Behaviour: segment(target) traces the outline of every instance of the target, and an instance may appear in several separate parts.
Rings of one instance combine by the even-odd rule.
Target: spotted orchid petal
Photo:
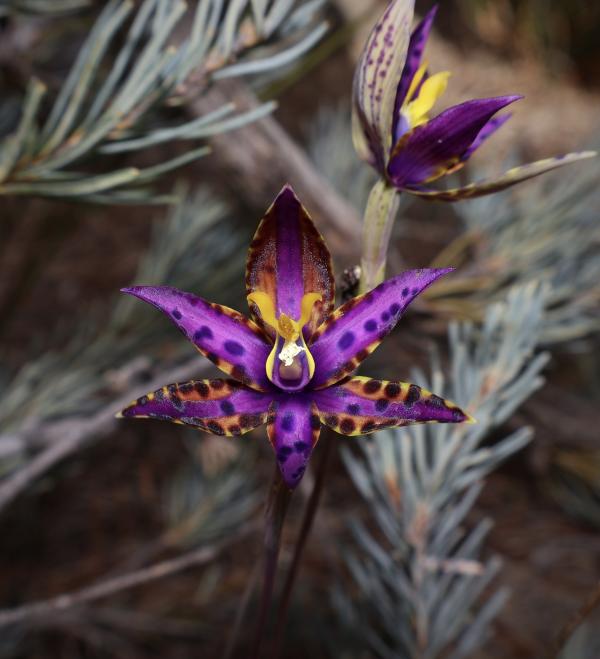
[[[392,128],[394,132],[393,139],[393,144],[395,144],[403,131],[400,130],[400,111],[404,103],[411,100],[407,95],[412,84],[414,77],[421,65],[422,55],[438,9],[437,4],[431,9],[413,31],[410,38],[406,59],[400,80],[397,89],[395,100]],[[420,81],[420,84],[415,86],[413,96],[418,95],[420,87],[428,75],[424,72],[424,79]]]
[[[365,377],[354,377],[343,383],[314,393],[313,398],[318,408],[321,421],[339,433],[346,435],[361,435],[368,434],[387,427],[396,427],[419,423],[432,422],[445,423],[470,422],[474,420],[454,404],[416,385],[403,382],[378,380]]]
[[[213,434],[231,436],[243,434],[265,423],[273,395],[255,391],[234,380],[224,379],[194,380],[185,383],[168,385],[144,396],[133,402],[119,414],[123,417],[151,418],[189,425]]]
[[[388,178],[398,188],[417,186],[440,177],[461,164],[463,156],[495,113],[522,97],[514,95],[494,98],[472,100],[449,108],[433,119],[417,127],[402,138],[394,148],[388,167]]]
[[[293,488],[298,484],[305,470],[314,447],[318,440],[321,426],[316,407],[307,394],[293,396],[285,395],[277,397],[272,403],[270,408],[267,427],[269,439],[275,452],[277,461],[283,478],[288,487]]]
[[[335,292],[330,254],[321,236],[290,186],[285,186],[279,194],[261,221],[249,249],[246,273],[246,284],[251,310],[258,322],[274,337],[277,331],[271,324],[283,314],[298,322],[306,309],[308,318],[303,327],[303,334],[307,341],[317,327],[332,310]],[[265,319],[265,308],[261,308],[261,299],[269,306],[268,314],[275,318]]]
[[[444,269],[425,269],[408,271],[384,282],[368,293],[352,299],[335,311],[315,334],[310,349],[315,362],[315,371],[310,387],[320,389],[331,385],[352,373],[394,327],[407,306],[424,290],[440,277],[452,271],[452,267]]]
[[[353,140],[358,155],[381,171],[385,171],[385,163],[392,144],[392,127],[394,111],[394,103],[405,62],[410,36],[410,30],[414,7],[414,0],[394,0],[389,5],[375,26],[369,37],[356,69],[353,86]]]
[[[596,152],[588,151],[584,152],[572,153],[557,157],[545,159],[514,168],[509,170],[499,177],[469,184],[465,186],[441,191],[420,186],[416,188],[407,188],[407,191],[428,200],[456,201],[478,197],[504,190],[522,181],[535,177],[552,170],[578,161],[597,156]]]
[[[235,310],[216,304],[210,303],[196,296],[171,287],[136,286],[121,290],[151,304],[166,314],[171,320],[196,347],[204,355],[224,372],[250,387],[264,391],[271,389],[271,384],[265,370],[265,364],[272,348],[257,325]]]

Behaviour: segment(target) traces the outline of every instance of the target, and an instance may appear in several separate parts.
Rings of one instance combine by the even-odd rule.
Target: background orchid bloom
[[[382,428],[427,422],[468,422],[471,417],[449,402],[413,384],[349,376],[393,328],[407,306],[421,292],[450,269],[428,269],[408,271],[386,281],[367,294],[354,298],[333,312],[334,284],[329,251],[292,189],[286,185],[261,222],[249,249],[246,278],[247,296],[254,321],[233,310],[170,287],[137,286],[122,290],[152,304],[165,313],[201,353],[232,378],[193,381],[165,386],[133,402],[121,415],[126,417],[155,418],[186,424],[217,435],[240,435],[265,423],[285,482],[291,489],[300,481],[324,423],[343,435],[363,435]]]
[[[446,88],[449,72],[441,72],[430,75],[422,56],[437,9],[435,5],[409,36],[414,6],[413,0],[395,0],[388,7],[372,31],[355,72],[353,95],[353,141],[359,156],[373,166],[390,187],[427,198],[451,201],[493,193],[566,164],[593,156],[595,152],[579,152],[542,160],[514,168],[495,178],[448,190],[437,190],[426,187],[430,182],[460,169],[481,145],[510,118],[510,114],[496,115],[499,111],[522,97],[515,95],[471,100],[449,108],[432,118],[428,115]]]

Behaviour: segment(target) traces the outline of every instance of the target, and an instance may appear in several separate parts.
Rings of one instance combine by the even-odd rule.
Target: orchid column
[[[372,31],[356,69],[353,90],[353,142],[359,157],[375,168],[380,178],[371,191],[365,212],[363,235],[361,293],[369,290],[384,280],[387,251],[393,225],[398,209],[400,192],[406,192],[433,200],[455,201],[496,192],[560,166],[595,155],[591,152],[574,153],[539,161],[515,168],[496,178],[452,189],[438,190],[428,187],[431,182],[462,168],[478,147],[510,118],[510,113],[496,114],[501,110],[522,97],[515,95],[471,100],[449,108],[430,120],[429,113],[446,88],[450,72],[430,73],[422,55],[437,9],[435,5],[411,34],[410,30],[414,6],[414,0],[393,0]]]

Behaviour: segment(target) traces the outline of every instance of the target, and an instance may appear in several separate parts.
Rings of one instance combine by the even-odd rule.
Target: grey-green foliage
[[[481,548],[491,524],[487,518],[468,526],[464,520],[475,503],[488,473],[530,441],[531,431],[523,428],[490,445],[483,444],[490,431],[511,416],[515,409],[542,384],[540,373],[548,358],[546,354],[533,355],[543,326],[543,313],[546,291],[534,283],[512,289],[506,301],[490,307],[481,328],[471,323],[452,324],[449,331],[450,365],[447,378],[436,356],[432,357],[430,378],[419,372],[413,374],[416,382],[457,402],[477,419],[476,425],[426,425],[382,432],[372,440],[358,442],[360,456],[348,449],[342,455],[353,481],[366,502],[377,531],[372,533],[361,521],[350,520],[356,546],[351,552],[345,547],[349,570],[361,594],[356,600],[348,599],[348,587],[334,589],[334,602],[345,628],[354,630],[379,658],[416,657],[425,659],[466,657],[486,639],[490,622],[506,600],[507,592],[501,588],[483,601],[480,596],[501,567],[497,558],[482,562]]]
[[[308,139],[308,148],[309,154],[318,170],[322,173],[341,194],[361,212],[363,211],[370,191],[376,179],[376,175],[370,167],[364,165],[356,156],[351,136],[350,119],[350,112],[348,107],[343,104],[336,108],[324,108],[320,110],[314,122],[310,127]]]
[[[59,16],[63,14],[80,10],[90,6],[92,0],[0,0],[0,16],[22,13],[26,14],[50,16]]]
[[[234,444],[231,448],[235,455],[228,456],[225,464],[220,465],[214,472],[203,465],[201,459],[193,459],[172,477],[165,494],[165,515],[169,531],[167,536],[170,543],[184,548],[201,544],[222,541],[235,532],[250,519],[262,500],[262,496],[252,476],[252,471],[248,469],[248,454],[237,456],[238,446]],[[197,454],[196,446],[201,442],[211,441],[205,434],[189,429],[186,434],[192,455]],[[215,441],[220,444],[231,440],[219,438]]]
[[[136,370],[140,355],[156,355],[167,337],[180,337],[165,318],[129,297],[121,296],[115,303],[107,318],[91,312],[83,313],[79,328],[64,350],[46,353],[24,365],[14,377],[5,381],[0,397],[0,425],[6,433],[41,423],[50,418],[87,414],[103,402],[102,393],[128,369]],[[222,291],[235,290],[235,283],[242,280],[244,250],[242,237],[233,229],[226,206],[203,189],[173,209],[167,220],[156,222],[152,243],[134,278],[134,284],[168,284],[223,301]],[[174,357],[192,350],[185,341],[177,341]],[[0,457],[9,453],[1,443],[8,440],[5,435],[0,441]]]
[[[484,236],[476,251],[476,260],[468,267],[477,273],[492,269],[493,277],[489,285],[472,295],[480,306],[490,300],[502,298],[513,283],[542,280],[550,283],[542,339],[547,344],[564,342],[598,331],[600,326],[600,190],[597,183],[600,172],[600,162],[595,158],[571,173],[552,174],[529,183],[523,188],[458,204],[455,209],[465,221],[469,232]]]
[[[46,90],[45,85],[37,79],[31,80],[23,105],[21,120],[15,132],[0,145],[0,195],[36,195],[82,199],[98,202],[138,203],[150,199],[145,185],[162,175],[207,154],[206,146],[195,147],[179,156],[147,168],[127,167],[96,174],[79,170],[79,162],[93,155],[132,151],[178,140],[201,140],[260,118],[273,110],[275,104],[270,101],[240,115],[233,104],[227,104],[203,116],[175,124],[153,119],[150,109],[181,102],[181,92],[193,87],[196,94],[205,92],[208,83],[214,78],[256,73],[285,66],[311,48],[326,30],[326,24],[318,19],[319,4],[312,1],[279,0],[269,3],[252,0],[199,0],[194,9],[188,9],[184,0],[146,0],[137,6],[130,0],[110,0],[100,14],[61,89],[44,123],[39,123],[41,103]],[[272,44],[268,51],[247,61],[233,62],[267,40]],[[113,57],[109,53],[118,34],[124,37],[120,50]]]

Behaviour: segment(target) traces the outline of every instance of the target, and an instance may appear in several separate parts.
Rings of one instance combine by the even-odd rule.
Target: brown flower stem
[[[298,540],[295,545],[293,557],[284,586],[280,604],[276,627],[276,638],[272,658],[278,659],[282,647],[290,600],[297,576],[299,567],[308,536],[312,527],[323,489],[333,443],[329,437],[325,436],[322,441],[324,446],[315,481],[306,509],[303,519]]]
[[[264,568],[263,583],[259,613],[253,649],[250,655],[251,659],[259,659],[266,629],[268,616],[273,593],[278,559],[281,541],[281,533],[292,492],[283,481],[278,467],[276,464],[274,477],[266,507],[265,520],[264,551]]]

